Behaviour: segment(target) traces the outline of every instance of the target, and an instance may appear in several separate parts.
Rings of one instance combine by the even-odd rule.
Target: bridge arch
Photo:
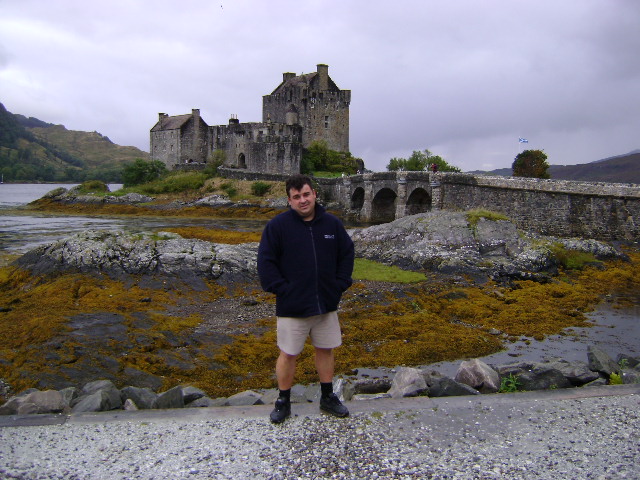
[[[379,190],[375,195],[372,202],[370,221],[376,223],[385,223],[395,220],[396,212],[396,203],[397,195],[395,191],[386,187]]]
[[[365,199],[365,190],[361,187],[357,187],[353,192],[350,199],[350,209],[360,211],[364,205]]]
[[[431,210],[432,206],[432,199],[428,192],[423,187],[418,187],[413,190],[409,196],[407,200],[405,211],[405,215],[412,215],[426,212]]]

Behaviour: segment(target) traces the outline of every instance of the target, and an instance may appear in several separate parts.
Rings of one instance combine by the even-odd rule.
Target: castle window
[[[327,130],[329,127],[329,116],[325,116],[325,123],[324,125]]]

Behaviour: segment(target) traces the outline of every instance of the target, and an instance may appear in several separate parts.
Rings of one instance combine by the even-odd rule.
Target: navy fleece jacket
[[[262,234],[258,255],[258,271],[262,288],[276,295],[276,316],[307,317],[322,314],[336,310],[342,294],[352,283],[352,275],[354,260],[354,245],[341,222],[338,218],[326,212],[322,206],[316,204],[314,220],[305,223],[296,211],[291,209],[273,218],[266,226]]]

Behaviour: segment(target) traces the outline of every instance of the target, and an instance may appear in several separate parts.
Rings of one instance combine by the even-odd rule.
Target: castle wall
[[[188,121],[182,129],[181,142],[178,158],[178,164],[193,163],[204,163],[207,161],[208,149],[208,133],[206,124],[202,125],[199,117],[198,117]]]
[[[302,154],[301,127],[297,125],[287,125],[276,123],[240,123],[232,119],[228,125],[210,127],[213,150],[219,149],[225,152],[226,160],[224,166],[249,171],[279,174],[286,174],[299,173]]]
[[[152,160],[162,161],[168,169],[172,169],[175,164],[178,163],[178,159],[180,156],[180,149],[181,145],[180,136],[180,129],[175,130],[151,131],[151,152],[150,152]]]

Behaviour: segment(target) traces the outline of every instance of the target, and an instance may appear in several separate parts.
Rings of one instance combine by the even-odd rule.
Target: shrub
[[[512,393],[517,392],[521,385],[517,377],[513,374],[509,374],[509,376],[501,378],[501,385],[498,393]]]
[[[269,192],[271,188],[271,185],[267,183],[259,181],[255,181],[251,186],[251,190],[252,194],[258,196],[262,196]]]
[[[149,194],[178,193],[191,190],[197,190],[204,186],[207,177],[204,173],[198,172],[186,172],[182,173],[174,173],[162,179],[143,185],[139,189],[144,193]]]
[[[103,182],[99,180],[92,180],[84,182],[78,186],[78,193],[84,194],[89,193],[100,193],[109,192],[108,186]]]

